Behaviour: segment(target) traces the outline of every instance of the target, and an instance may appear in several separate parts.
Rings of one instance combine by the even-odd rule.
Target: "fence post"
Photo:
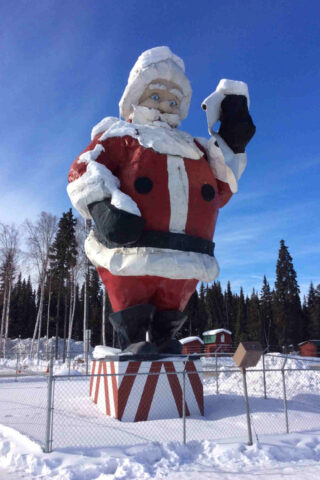
[[[288,418],[287,399],[286,392],[285,373],[284,368],[286,364],[288,358],[288,354],[287,353],[285,360],[281,369],[282,375],[283,390],[284,400],[284,406],[286,425],[286,433],[289,433],[289,423]]]
[[[184,363],[183,376],[183,380],[182,399],[182,408],[183,426],[183,443],[186,444],[186,409],[185,390],[185,378],[186,362]]]
[[[91,331],[90,329],[86,329],[85,332],[85,359],[86,371],[86,375],[88,375],[89,369],[89,354],[91,342]]]
[[[68,375],[70,378],[71,366],[71,353],[70,350],[68,354],[67,352],[67,357],[68,371]]]
[[[264,393],[264,399],[268,398],[267,397],[266,386],[266,380],[265,363],[265,353],[267,353],[269,348],[270,347],[266,347],[266,348],[263,353],[262,357],[263,365],[263,375]]]
[[[16,366],[16,370],[15,381],[18,381],[18,377],[19,363],[19,354],[17,351],[17,357]]]
[[[247,387],[246,374],[246,370],[245,368],[241,368],[242,373],[243,377],[243,382],[245,399],[246,407],[247,424],[248,432],[248,445],[253,445],[252,437],[251,422],[250,416],[249,403]]]
[[[219,392],[219,381],[218,376],[219,378],[218,371],[218,367],[217,354],[220,350],[221,349],[221,345],[219,345],[215,351],[215,362],[216,370],[215,368],[216,378],[216,393],[218,396]]]
[[[54,352],[53,343],[52,341],[50,356],[49,373],[47,385],[47,404],[46,421],[45,444],[45,450],[44,448],[45,453],[50,453],[52,450],[52,432],[53,414],[52,416],[53,410],[53,384],[54,386],[53,377],[53,364]]]

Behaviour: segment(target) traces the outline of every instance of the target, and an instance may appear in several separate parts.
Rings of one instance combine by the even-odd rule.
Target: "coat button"
[[[150,192],[152,190],[153,184],[152,180],[148,177],[144,176],[142,177],[138,177],[135,181],[134,186],[137,192],[141,194],[146,194]]]
[[[202,187],[201,191],[202,197],[203,197],[205,201],[210,201],[214,199],[215,195],[215,191],[213,187],[209,184],[204,184]]]

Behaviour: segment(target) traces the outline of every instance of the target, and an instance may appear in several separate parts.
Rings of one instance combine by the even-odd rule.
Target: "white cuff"
[[[92,161],[88,163],[86,172],[78,179],[70,183],[67,187],[67,191],[73,206],[75,207],[84,218],[90,219],[91,217],[88,207],[89,204],[98,201],[111,197],[111,203],[118,208],[137,215],[141,215],[136,203],[127,195],[119,190],[120,182],[118,178],[114,176],[108,168],[98,162]]]
[[[201,106],[206,112],[209,134],[213,133],[212,128],[217,123],[221,116],[221,103],[227,94],[243,95],[247,98],[248,108],[250,103],[248,88],[247,84],[244,82],[225,79],[221,79],[215,91],[211,94],[203,101]]]
[[[207,147],[208,160],[211,168],[216,178],[221,181],[228,183],[232,193],[236,193],[238,190],[238,182],[246,166],[247,160],[246,153],[241,153],[235,154],[218,133],[214,133],[208,142]],[[217,142],[218,146],[214,144]]]

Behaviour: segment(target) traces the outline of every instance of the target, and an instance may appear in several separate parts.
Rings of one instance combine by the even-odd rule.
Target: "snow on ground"
[[[320,474],[320,381],[319,360],[298,357],[287,360],[286,368],[299,368],[298,372],[286,372],[290,434],[285,434],[285,418],[283,410],[282,374],[278,372],[266,372],[267,398],[263,397],[262,363],[247,373],[252,417],[254,445],[249,447],[247,443],[247,430],[244,401],[242,394],[242,377],[238,370],[230,371],[234,366],[231,359],[219,359],[219,378],[215,374],[215,360],[203,359],[205,394],[205,417],[187,418],[187,446],[182,443],[182,419],[162,420],[134,423],[117,421],[102,414],[88,397],[89,377],[81,376],[75,369],[71,378],[56,378],[55,383],[55,393],[53,435],[53,454],[44,454],[41,447],[44,443],[46,410],[47,380],[43,376],[18,378],[0,378],[0,460],[0,480],[39,479],[58,480],[89,480],[166,478],[173,480],[206,478],[223,480],[260,478],[271,480],[284,479],[306,480],[318,478]],[[265,360],[267,368],[280,368],[285,360],[281,355],[268,355]],[[67,372],[66,367],[57,362],[54,373]],[[311,365],[315,370],[306,369]]]
[[[190,442],[186,445],[176,442],[163,444],[157,443],[132,447],[119,448],[105,448],[59,451],[48,454],[42,453],[38,445],[9,428],[0,426],[0,466],[8,471],[23,472],[22,478],[29,479],[67,480],[156,479],[180,480],[185,479],[198,480],[200,474],[202,478],[225,480],[248,479],[275,480],[279,478],[286,479],[305,480],[319,478],[320,472],[320,432],[292,434],[277,436],[263,436],[258,444],[251,446],[246,445],[245,441],[238,442],[218,443],[208,440]]]
[[[32,355],[30,354],[32,347],[32,339],[29,338],[25,339],[16,338],[7,340],[6,349],[6,358],[0,358],[0,376],[4,376],[8,375],[15,376],[38,374],[42,375],[48,371],[51,344],[55,349],[55,337],[50,338],[48,342],[46,337],[42,337],[39,343],[39,356],[37,353],[37,339],[33,346]],[[54,362],[54,373],[61,375],[74,374],[75,370],[83,373],[85,370],[83,350],[83,342],[79,341],[71,340],[70,351],[71,360],[70,367],[62,363],[61,359]],[[61,358],[63,354],[63,339],[58,338],[58,347],[59,357]],[[94,349],[90,347],[90,353]]]

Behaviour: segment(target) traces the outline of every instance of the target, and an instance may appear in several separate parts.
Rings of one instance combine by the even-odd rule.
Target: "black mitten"
[[[145,220],[139,216],[117,208],[110,203],[110,199],[104,199],[104,200],[92,203],[87,206],[93,219],[100,238],[104,243],[110,246],[133,244],[139,239],[145,225]]]
[[[244,153],[246,145],[247,145],[255,133],[256,129],[255,125],[254,125],[248,110],[247,100],[244,95],[227,95],[221,104],[221,125],[218,133],[233,151],[235,153]]]

